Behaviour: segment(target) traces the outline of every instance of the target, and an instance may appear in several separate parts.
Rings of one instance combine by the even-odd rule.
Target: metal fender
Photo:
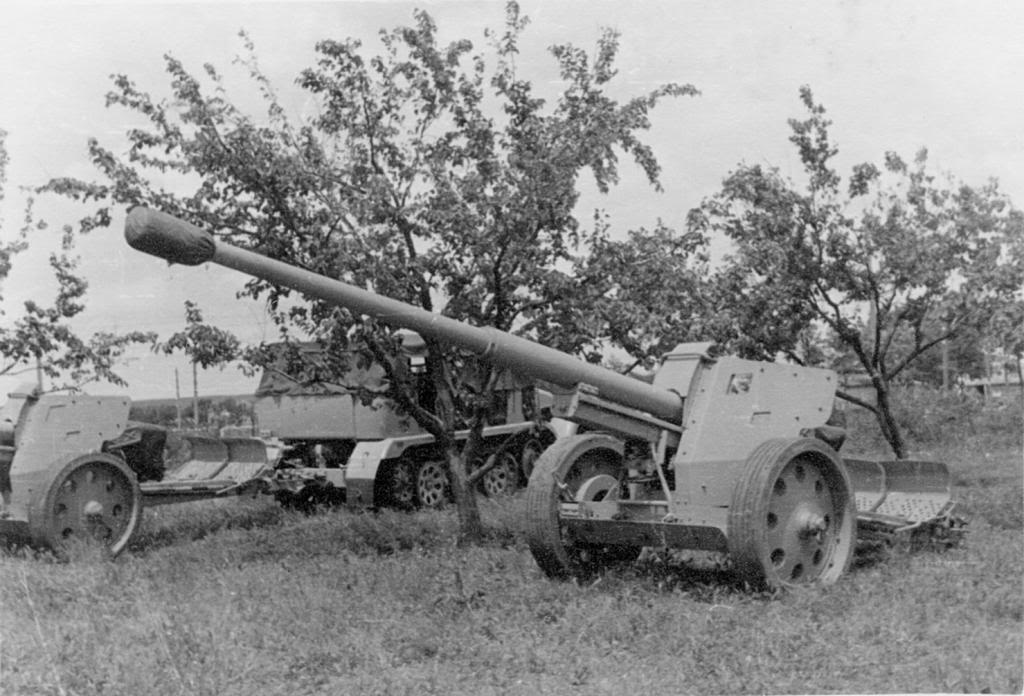
[[[393,440],[383,440],[379,441],[366,441],[357,443],[349,459],[346,469],[345,477],[346,485],[346,506],[355,509],[360,509],[374,506],[374,484],[381,462],[387,458],[393,448]]]

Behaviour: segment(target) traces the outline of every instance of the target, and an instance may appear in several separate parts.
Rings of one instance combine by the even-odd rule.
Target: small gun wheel
[[[137,529],[141,518],[142,502],[141,492],[135,476],[120,458],[110,454],[96,453],[77,457],[59,469],[48,486],[41,489],[29,504],[29,530],[35,542],[52,549],[59,557],[66,558],[70,549],[77,544],[100,545],[113,557],[126,548]]]

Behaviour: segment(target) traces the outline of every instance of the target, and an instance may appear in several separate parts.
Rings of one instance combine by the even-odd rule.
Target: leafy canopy
[[[230,332],[205,323],[201,311],[195,302],[185,301],[186,317],[186,328],[175,333],[165,341],[154,345],[155,348],[167,354],[179,351],[184,353],[193,364],[205,368],[223,365],[238,358],[242,352],[239,340]]]
[[[380,32],[381,53],[369,54],[357,40],[325,40],[317,44],[318,63],[300,74],[297,85],[318,98],[320,112],[303,124],[293,124],[259,67],[249,39],[242,61],[264,97],[266,112],[260,119],[245,114],[228,100],[221,76],[212,65],[204,65],[205,83],[168,55],[172,98],[157,102],[125,76],[117,76],[107,102],[142,115],[147,125],[129,131],[131,145],[125,160],[91,140],[92,158],[109,183],[54,180],[50,189],[104,204],[86,225],[109,221],[109,205],[146,204],[183,216],[239,244],[299,266],[477,324],[508,330],[527,325],[559,301],[560,267],[581,238],[574,214],[577,176],[589,168],[602,191],[617,182],[619,152],[632,157],[656,187],[660,170],[652,152],[637,135],[650,127],[649,112],[663,97],[695,95],[693,86],[670,84],[621,104],[606,93],[618,47],[618,34],[606,30],[599,38],[595,58],[568,44],[551,48],[566,86],[551,109],[516,72],[517,41],[527,22],[509,2],[504,33],[487,33],[494,56],[493,70],[466,39],[440,46],[435,25],[427,13],[416,11],[414,25]],[[353,321],[345,312],[318,302],[285,301],[292,293],[253,278],[243,292],[267,299],[281,327],[330,342]],[[159,186],[159,182],[180,184],[183,178],[196,184],[187,196]]]
[[[991,317],[1020,290],[1023,268],[1008,256],[1009,246],[1024,233],[1024,218],[992,181],[979,188],[958,184],[930,172],[925,149],[908,162],[890,151],[881,166],[867,163],[854,166],[845,186],[831,163],[838,151],[829,134],[830,122],[807,86],[799,92],[808,117],[790,120],[792,137],[807,179],[801,187],[783,178],[777,169],[744,164],[725,179],[721,193],[708,200],[692,218],[696,230],[725,234],[735,243],[735,251],[715,280],[728,302],[719,307],[721,334],[742,353],[769,359],[780,353],[800,362],[799,337],[814,324],[826,326],[855,357],[859,368],[873,383],[877,397],[872,403],[841,394],[875,412],[885,435],[899,457],[905,449],[889,405],[889,386],[943,341],[986,329]]]
[[[376,51],[353,39],[327,39],[316,44],[316,63],[300,73],[296,85],[316,103],[315,115],[298,123],[290,117],[258,64],[252,42],[243,34],[246,52],[239,60],[260,92],[266,112],[254,117],[231,102],[220,73],[209,64],[198,77],[172,55],[165,58],[172,94],[156,100],[124,75],[116,76],[107,103],[138,115],[141,124],[127,133],[131,145],[123,157],[91,140],[90,153],[105,180],[101,183],[64,179],[52,181],[50,189],[101,206],[84,227],[107,224],[110,207],[144,204],[181,216],[235,243],[270,256],[471,323],[538,336],[549,314],[558,312],[573,253],[586,235],[574,216],[578,177],[588,169],[602,192],[617,184],[620,156],[630,158],[658,188],[660,170],[653,152],[639,136],[650,127],[650,112],[663,98],[696,95],[692,85],[669,84],[622,102],[609,95],[619,43],[616,31],[602,31],[593,55],[568,44],[551,48],[561,77],[560,92],[550,105],[516,69],[520,36],[528,24],[515,2],[508,2],[503,31],[486,33],[488,52],[478,52],[468,39],[441,44],[433,19],[424,11],[415,11],[412,25],[381,31]],[[463,354],[427,340],[426,371],[438,398],[434,408],[421,408],[403,373],[399,340],[375,323],[252,278],[242,292],[265,299],[284,336],[317,339],[340,354],[351,344],[383,365],[390,379],[390,396],[446,445],[457,421],[481,424],[497,374]],[[464,457],[471,460],[472,439]]]
[[[49,304],[32,299],[25,301],[20,311],[16,313],[0,298],[0,313],[4,318],[0,328],[0,375],[12,375],[37,369],[52,380],[62,380],[60,388],[78,388],[91,381],[104,381],[124,387],[126,383],[114,370],[129,344],[148,342],[154,338],[152,333],[136,331],[119,334],[98,331],[85,339],[73,328],[73,320],[85,310],[86,281],[76,273],[78,261],[74,254],[75,237],[70,227],[65,227],[61,236],[59,251],[49,254],[49,267],[57,286],[55,295]],[[14,259],[29,247],[29,234],[43,232],[49,227],[43,220],[34,220],[33,201],[28,199],[23,224],[12,240],[0,242],[0,289],[14,267]],[[0,201],[4,200],[9,160],[5,144],[7,133],[0,129]]]

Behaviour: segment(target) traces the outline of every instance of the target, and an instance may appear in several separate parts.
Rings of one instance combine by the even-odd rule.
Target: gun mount
[[[128,215],[125,234],[131,247],[175,263],[191,265],[213,262],[460,348],[529,379],[555,385],[554,414],[579,424],[581,433],[560,439],[540,456],[527,485],[528,542],[539,567],[551,577],[582,576],[612,559],[633,558],[647,545],[725,552],[739,575],[753,584],[774,587],[833,582],[846,571],[853,553],[859,525],[877,534],[925,525],[953,527],[948,470],[938,463],[845,461],[838,453],[843,431],[829,425],[837,379],[832,371],[708,355],[709,344],[683,344],[667,355],[651,384],[604,369],[516,336],[463,323],[224,243],[193,225],[152,209],[134,208]]]

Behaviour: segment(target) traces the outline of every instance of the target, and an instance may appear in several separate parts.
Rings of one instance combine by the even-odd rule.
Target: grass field
[[[538,571],[521,537],[520,498],[483,504],[490,537],[481,545],[459,549],[452,544],[456,522],[452,512],[356,514],[338,511],[307,517],[281,511],[268,499],[243,499],[150,509],[134,547],[112,562],[82,552],[71,564],[19,550],[0,555],[0,694],[247,694],[671,694],[963,692],[1020,693],[1022,689],[1024,549],[1020,436],[974,438],[940,448],[971,521],[969,537],[958,549],[860,555],[852,572],[835,585],[772,596],[748,592],[716,566],[653,552],[634,565],[612,569],[586,585],[549,581]]]

